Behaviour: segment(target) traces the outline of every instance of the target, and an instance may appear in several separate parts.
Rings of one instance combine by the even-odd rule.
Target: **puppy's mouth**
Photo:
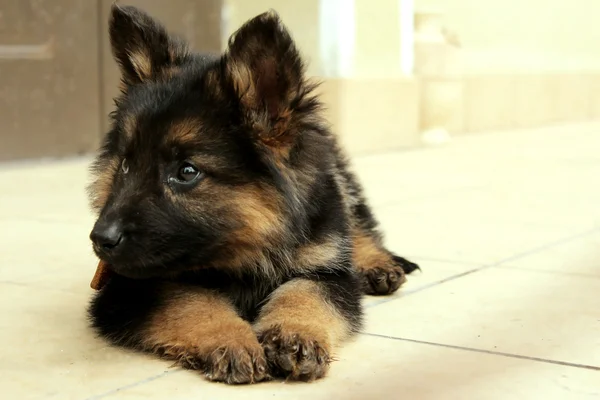
[[[118,275],[132,279],[150,279],[155,278],[164,277],[169,274],[167,273],[168,269],[163,265],[152,265],[136,264],[134,265],[130,264],[109,262],[108,265],[111,270]]]
[[[199,265],[209,265],[214,253],[214,247],[204,243],[188,247],[178,246],[169,243],[135,242],[125,240],[117,247],[107,250],[93,243],[93,250],[97,257],[109,266],[113,272],[121,276],[132,279],[173,278],[182,273],[197,269]]]
[[[109,267],[111,271],[118,275],[128,278],[138,280],[158,278],[170,278],[174,277],[179,273],[192,268],[186,268],[189,264],[187,255],[177,258],[164,259],[157,257],[137,257],[132,254],[131,257],[122,257],[108,256],[100,252],[95,252],[99,259]]]

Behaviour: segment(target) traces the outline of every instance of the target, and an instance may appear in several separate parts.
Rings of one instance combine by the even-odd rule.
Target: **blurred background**
[[[600,29],[595,28],[600,7],[598,0],[563,1],[559,0],[200,0],[133,0],[121,2],[139,6],[163,21],[170,30],[187,38],[195,50],[216,52],[223,49],[228,36],[246,20],[269,8],[275,8],[289,27],[310,64],[309,73],[323,80],[322,90],[331,122],[351,153],[358,154],[444,142],[457,135],[585,121],[600,117]],[[93,152],[107,128],[107,119],[119,80],[107,38],[107,14],[113,0],[0,0],[0,161],[23,159],[73,156]]]

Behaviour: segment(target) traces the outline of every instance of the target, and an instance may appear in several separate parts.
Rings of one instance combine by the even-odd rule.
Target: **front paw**
[[[268,378],[267,369],[267,364],[262,347],[257,342],[256,345],[246,345],[236,344],[204,349],[201,350],[197,349],[182,352],[178,358],[180,364],[185,368],[203,371],[208,380],[223,382],[230,384],[243,384],[259,382]]]
[[[387,295],[395,292],[406,280],[405,274],[402,268],[396,265],[386,265],[388,266],[376,267],[363,271],[363,284],[365,293],[369,295]]]
[[[279,325],[266,330],[259,335],[259,340],[263,347],[268,364],[270,373],[274,376],[295,380],[304,381],[311,381],[323,377],[326,373],[329,367],[331,360],[329,353],[323,345],[310,337],[302,335],[293,331],[285,332]]]
[[[392,260],[387,265],[377,266],[363,271],[363,284],[365,293],[369,295],[388,295],[393,293],[399,289],[401,285],[406,282],[406,275],[418,269],[418,265],[398,256],[392,256]]]

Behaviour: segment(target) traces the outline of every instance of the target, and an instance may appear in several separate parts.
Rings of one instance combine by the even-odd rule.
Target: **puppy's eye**
[[[179,183],[185,184],[189,184],[194,182],[198,180],[202,175],[202,174],[196,167],[189,163],[183,163],[180,167],[174,179]]]
[[[121,167],[123,173],[126,174],[129,172],[129,166],[127,161],[128,160],[124,158],[122,162]]]

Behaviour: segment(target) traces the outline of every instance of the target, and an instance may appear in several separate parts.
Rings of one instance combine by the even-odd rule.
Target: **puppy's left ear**
[[[241,27],[229,40],[228,49],[223,58],[225,74],[241,104],[245,124],[250,127],[260,140],[269,145],[288,143],[294,138],[295,122],[299,120],[301,112],[308,112],[308,104],[315,99],[308,99],[307,95],[312,88],[304,81],[304,66],[293,40],[275,12],[270,11],[254,18]]]
[[[162,25],[147,14],[133,6],[120,6],[114,3],[111,9],[109,25],[109,31],[113,54],[120,67],[122,74],[122,79],[126,85],[131,85],[141,83],[159,78],[168,68],[181,64],[187,56],[188,52],[184,42],[170,36]]]

